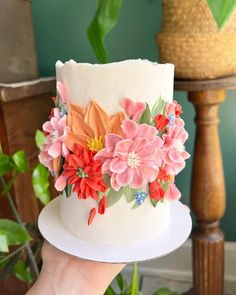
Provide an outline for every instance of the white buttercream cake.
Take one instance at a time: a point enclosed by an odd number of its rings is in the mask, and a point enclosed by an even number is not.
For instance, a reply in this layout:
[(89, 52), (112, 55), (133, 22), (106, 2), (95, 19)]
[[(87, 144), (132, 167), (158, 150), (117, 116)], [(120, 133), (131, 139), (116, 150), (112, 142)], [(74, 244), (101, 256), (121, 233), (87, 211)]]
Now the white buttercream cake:
[[(99, 64), (77, 63), (71, 60), (63, 64), (60, 60), (56, 64), (56, 79), (64, 84), (68, 93), (68, 99), (66, 104), (74, 104), (86, 108), (91, 100), (95, 101), (111, 116), (122, 111), (121, 103), (121, 99), (125, 98), (129, 98), (136, 102), (146, 102), (151, 108), (161, 99), (167, 102), (171, 103), (173, 99), (174, 66), (171, 64), (161, 64), (139, 59), (111, 63), (103, 65)], [(97, 205), (97, 201), (92, 198), (83, 199), (78, 197), (77, 192), (72, 192), (68, 198), (64, 191), (60, 197), (60, 215), (61, 221), (68, 231), (80, 239), (90, 243), (115, 245), (134, 244), (151, 238), (161, 233), (167, 226), (171, 217), (169, 209), (169, 200), (163, 200), (154, 207), (148, 198), (145, 198), (141, 206), (134, 208), (132, 203), (127, 203), (126, 199), (124, 195), (113, 205), (107, 208), (105, 214), (101, 215), (97, 214), (93, 222), (88, 227), (88, 217), (92, 208)]]

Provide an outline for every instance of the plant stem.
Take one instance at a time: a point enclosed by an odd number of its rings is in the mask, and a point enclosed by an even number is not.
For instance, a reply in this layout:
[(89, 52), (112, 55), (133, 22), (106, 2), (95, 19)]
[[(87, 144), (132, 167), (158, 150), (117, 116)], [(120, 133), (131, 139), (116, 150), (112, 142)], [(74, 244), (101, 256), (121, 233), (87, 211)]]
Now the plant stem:
[[(39, 276), (39, 270), (33, 253), (29, 242), (24, 243), (25, 249), (29, 258), (31, 266), (31, 269), (33, 273), (36, 278)], [(5, 194), (6, 195), (9, 205), (11, 208), (17, 222), (27, 231), (27, 230), (21, 219), (19, 214), (16, 208), (12, 198), (8, 190)], [(0, 179), (4, 188), (7, 186), (7, 185), (4, 178), (1, 176), (0, 175)]]
[(16, 250), (12, 252), (8, 255), (4, 257), (0, 260), (0, 264), (1, 263), (6, 260), (12, 257), (16, 254), (21, 251), (25, 248), (25, 244), (22, 245), (16, 249)]

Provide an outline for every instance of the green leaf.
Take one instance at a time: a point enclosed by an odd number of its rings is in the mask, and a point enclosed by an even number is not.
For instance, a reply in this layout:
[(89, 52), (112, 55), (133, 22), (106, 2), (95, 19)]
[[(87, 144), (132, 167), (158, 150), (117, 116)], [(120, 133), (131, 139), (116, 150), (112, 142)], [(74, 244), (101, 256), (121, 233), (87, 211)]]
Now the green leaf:
[(44, 144), (46, 138), (43, 132), (39, 130), (37, 130), (35, 134), (35, 140), (36, 146), (40, 149), (43, 144)]
[(10, 156), (9, 156), (5, 154), (0, 154), (0, 176), (4, 175), (5, 174), (13, 169), (14, 169), (14, 164)]
[(165, 182), (161, 185), (164, 191), (166, 192), (168, 188), (169, 184), (169, 182), (167, 181)]
[(9, 252), (8, 244), (7, 240), (7, 236), (4, 234), (0, 234), (0, 252)]
[(139, 123), (142, 124), (147, 123), (145, 124), (150, 124), (151, 122), (151, 114), (150, 109), (148, 104), (146, 104), (146, 107), (143, 113), (142, 114), (142, 115), (139, 120)]
[(125, 186), (127, 187), (123, 187), (123, 192), (126, 198), (127, 202), (132, 202), (135, 198), (135, 193), (133, 189), (131, 188), (129, 187), (131, 186)]
[(9, 246), (12, 245), (17, 245), (22, 244), (26, 242), (31, 240), (31, 238), (25, 228), (13, 221), (6, 219), (0, 219), (0, 235), (5, 235), (7, 238), (7, 242)]
[(150, 198), (150, 201), (154, 208), (157, 206), (158, 201), (155, 200)]
[(112, 287), (110, 285), (105, 292), (104, 295), (116, 295), (116, 293)]
[(116, 276), (116, 280), (121, 292), (122, 292), (122, 291), (124, 288), (124, 282), (123, 277), (121, 273), (120, 273)]
[(68, 183), (65, 188), (66, 197), (68, 197), (66, 198), (70, 197), (72, 189), (72, 185), (68, 185)]
[(108, 188), (111, 187), (110, 182), (110, 176), (109, 176), (106, 174), (103, 175), (103, 180), (105, 184)]
[(12, 157), (14, 164), (15, 162), (16, 168), (20, 173), (23, 173), (27, 171), (28, 169), (28, 163), (26, 158), (26, 154), (25, 151), (21, 150), (19, 152), (18, 150), (15, 154), (14, 153)]
[(4, 265), (3, 269), (0, 273), (0, 281), (5, 280), (9, 277), (10, 277), (17, 262), (19, 258), (20, 254), (21, 253), (18, 253), (7, 260), (7, 263), (4, 263)]
[(30, 283), (32, 282), (32, 277), (31, 273), (30, 268), (26, 266), (25, 261), (21, 260), (18, 260), (13, 269), (13, 272), (14, 274), (19, 280)]
[(101, 63), (108, 63), (108, 56), (107, 51), (105, 47), (104, 40), (106, 36), (112, 29), (118, 21), (120, 10), (123, 0), (99, 0), (98, 3), (97, 10), (93, 19), (87, 31), (87, 34), (95, 54), (98, 59)]
[(134, 263), (133, 268), (132, 282), (131, 287), (131, 295), (137, 295), (138, 291), (138, 286), (139, 282), (137, 281), (139, 281), (138, 274), (138, 264), (136, 263)]
[(161, 97), (160, 100), (159, 98), (153, 106), (151, 112), (151, 116), (153, 117), (157, 115), (158, 114), (164, 114), (164, 111), (166, 107), (167, 102), (165, 102)]
[(34, 191), (36, 196), (44, 205), (48, 204), (51, 199), (51, 196), (49, 190), (49, 185), (50, 185), (49, 181), (49, 177), (50, 175), (48, 169), (41, 164), (38, 164), (34, 169), (32, 175), (32, 182)]
[(223, 27), (236, 8), (236, 0), (207, 0), (208, 5), (215, 20), (217, 24), (219, 29), (223, 28)]
[(114, 204), (119, 201), (122, 196), (123, 192), (123, 191), (122, 187), (119, 191), (116, 191), (112, 188), (110, 188), (107, 194), (107, 207), (109, 207), (113, 205)]
[(152, 294), (155, 295), (181, 295), (178, 293), (174, 292), (174, 293), (170, 290), (167, 288), (161, 288), (157, 290)]

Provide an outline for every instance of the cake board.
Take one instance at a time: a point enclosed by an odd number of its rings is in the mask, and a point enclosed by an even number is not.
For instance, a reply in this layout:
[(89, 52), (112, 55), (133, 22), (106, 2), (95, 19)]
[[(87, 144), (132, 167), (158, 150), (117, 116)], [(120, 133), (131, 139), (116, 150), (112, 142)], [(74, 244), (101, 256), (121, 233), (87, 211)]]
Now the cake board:
[[(60, 250), (67, 253), (87, 260), (108, 263), (125, 263), (142, 262), (161, 257), (170, 253), (180, 247), (186, 240), (189, 236), (192, 227), (192, 223), (189, 211), (180, 201), (174, 201), (170, 203), (170, 212), (171, 220), (166, 230), (156, 237), (148, 240), (146, 240), (139, 244), (118, 246), (110, 245), (96, 245), (80, 240), (69, 232), (67, 230), (61, 222), (59, 214), (59, 197), (54, 199), (41, 211), (38, 222), (39, 229), (44, 238), (51, 244)], [(153, 230), (155, 230), (155, 225), (153, 225)]]

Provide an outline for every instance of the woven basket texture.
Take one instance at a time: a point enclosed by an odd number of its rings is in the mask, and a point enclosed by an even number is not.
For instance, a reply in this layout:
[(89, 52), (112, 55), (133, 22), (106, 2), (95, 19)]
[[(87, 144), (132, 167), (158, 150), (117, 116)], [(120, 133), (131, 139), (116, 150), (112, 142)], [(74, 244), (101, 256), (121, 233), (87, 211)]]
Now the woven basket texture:
[(163, 14), (163, 18), (161, 30), (157, 37), (157, 41), (160, 51), (160, 61), (163, 63), (173, 63), (176, 68), (175, 76), (178, 78), (189, 79), (209, 79), (236, 74), (236, 9), (231, 15), (220, 31), (207, 4), (206, 0), (162, 0)]

